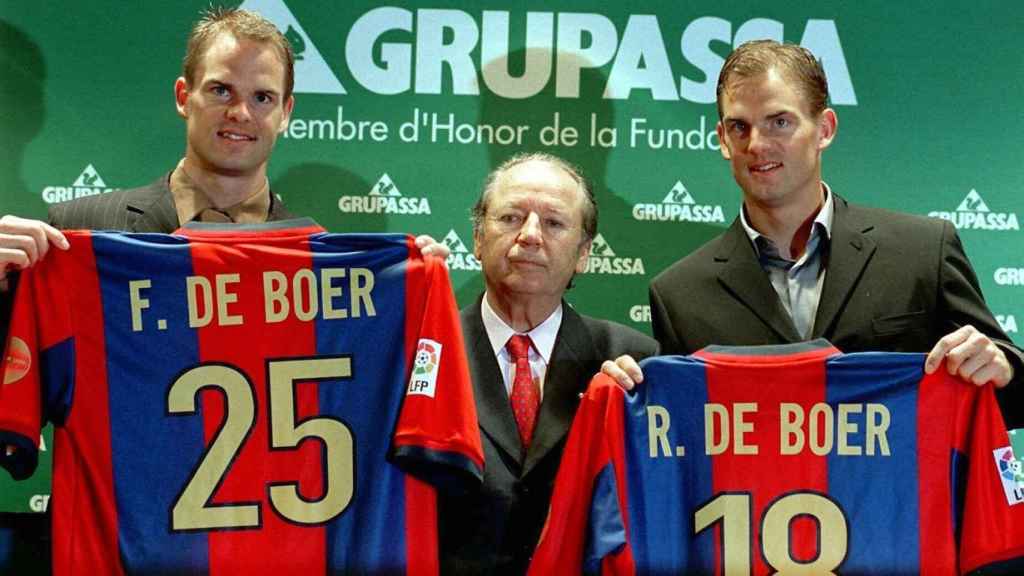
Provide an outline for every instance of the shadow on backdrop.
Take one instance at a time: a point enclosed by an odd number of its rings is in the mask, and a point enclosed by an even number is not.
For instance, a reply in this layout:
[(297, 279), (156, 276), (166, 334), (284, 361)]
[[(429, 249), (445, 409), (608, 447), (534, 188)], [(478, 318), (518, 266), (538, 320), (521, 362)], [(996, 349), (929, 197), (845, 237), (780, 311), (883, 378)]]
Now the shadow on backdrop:
[(384, 214), (343, 213), (337, 208), (338, 197), (345, 195), (365, 195), (372, 185), (354, 173), (335, 165), (309, 162), (295, 165), (272, 181), (271, 189), (283, 198), (286, 208), (297, 217), (311, 217), (331, 232), (388, 232), (388, 217)]
[[(4, 198), (2, 212), (6, 213), (14, 208), (37, 205), (42, 201), (37, 196), (32, 202), (29, 198), (30, 192), (22, 177), (22, 166), (27, 145), (41, 132), (45, 117), (44, 95), (47, 73), (45, 59), (40, 46), (21, 30), (4, 20), (0, 20), (0, 96), (0, 131), (4, 144), (4, 154), (0, 155), (0, 197)], [(20, 215), (31, 216), (23, 208)]]
[[(23, 162), (27, 145), (40, 133), (45, 117), (44, 95), (47, 75), (45, 59), (40, 46), (21, 30), (5, 20), (0, 20), (0, 132), (4, 145), (4, 154), (0, 155), (0, 213), (13, 213), (26, 217), (42, 215), (43, 209), (40, 197), (30, 198), (32, 194), (22, 177)], [(0, 574), (41, 575), (50, 574), (49, 514), (0, 512)], [(5, 482), (13, 481), (8, 477), (4, 477)]]

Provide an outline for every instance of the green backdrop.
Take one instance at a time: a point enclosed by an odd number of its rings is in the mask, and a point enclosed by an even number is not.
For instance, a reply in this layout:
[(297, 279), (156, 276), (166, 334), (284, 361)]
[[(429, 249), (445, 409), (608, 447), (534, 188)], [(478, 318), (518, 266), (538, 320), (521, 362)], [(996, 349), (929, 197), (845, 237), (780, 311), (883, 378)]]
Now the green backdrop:
[[(279, 141), (269, 170), (272, 186), (293, 212), (312, 216), (331, 231), (405, 231), (442, 237), (454, 250), (449, 262), (459, 304), (467, 304), (482, 290), (467, 214), (489, 169), (520, 150), (547, 150), (577, 163), (594, 182), (601, 215), (600, 234), (589, 269), (567, 297), (579, 309), (649, 331), (646, 284), (658, 272), (730, 225), (741, 199), (714, 135), (714, 87), (721, 62), (735, 44), (766, 36), (808, 46), (824, 61), (839, 119), (838, 138), (825, 153), (824, 176), (835, 191), (856, 202), (952, 219), (958, 226), (991, 308), (1010, 335), (1019, 343), (1018, 318), (1024, 323), (1024, 258), (1018, 218), (1024, 214), (1020, 95), (1024, 92), (1024, 54), (1012, 45), (1024, 30), (1016, 2), (981, 0), (949, 10), (947, 3), (815, 0), (769, 5), (758, 2), (453, 1), (407, 2), (248, 0), (242, 5), (261, 12), (285, 30), (297, 50), (296, 104), (290, 129)], [(173, 82), (179, 74), (187, 30), (207, 1), (130, 3), (98, 0), (89, 3), (7, 2), (0, 5), (0, 129), (5, 152), (0, 159), (0, 212), (43, 218), (49, 201), (151, 183), (174, 166), (184, 151), (184, 128), (173, 107)], [(46, 472), (19, 486), (0, 478), (0, 509), (40, 509), (46, 491)]]

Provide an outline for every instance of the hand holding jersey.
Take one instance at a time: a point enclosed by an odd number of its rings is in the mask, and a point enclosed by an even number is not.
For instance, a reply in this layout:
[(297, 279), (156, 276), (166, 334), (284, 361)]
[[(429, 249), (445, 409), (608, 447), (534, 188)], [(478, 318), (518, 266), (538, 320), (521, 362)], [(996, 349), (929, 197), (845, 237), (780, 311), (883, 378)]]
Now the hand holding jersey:
[(0, 292), (5, 292), (9, 289), (7, 275), (8, 270), (20, 270), (30, 267), (43, 258), (52, 245), (62, 250), (68, 250), (67, 240), (59, 230), (41, 221), (22, 218), (11, 215), (4, 215), (0, 220)]
[[(932, 374), (945, 362), (945, 367), (951, 375), (955, 375), (965, 381), (981, 386), (990, 382), (998, 388), (1006, 387), (1013, 378), (1014, 371), (1005, 354), (992, 340), (969, 324), (941, 338), (928, 354), (925, 364), (925, 373)], [(643, 372), (636, 360), (627, 354), (612, 360), (605, 361), (600, 372), (610, 377), (626, 390), (632, 390), (635, 385), (643, 382)]]

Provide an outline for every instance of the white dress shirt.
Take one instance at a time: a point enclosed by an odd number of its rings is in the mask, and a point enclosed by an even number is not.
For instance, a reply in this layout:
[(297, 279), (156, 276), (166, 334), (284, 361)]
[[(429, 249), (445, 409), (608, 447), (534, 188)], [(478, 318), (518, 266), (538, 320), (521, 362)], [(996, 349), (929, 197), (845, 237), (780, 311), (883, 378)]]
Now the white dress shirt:
[(826, 261), (834, 211), (834, 203), (829, 187), (822, 181), (824, 202), (812, 224), (811, 232), (802, 255), (796, 260), (791, 259), (788, 254), (781, 254), (775, 243), (767, 237), (761, 234), (750, 225), (743, 208), (740, 212), (741, 224), (754, 245), (760, 262), (799, 335), (808, 340), (812, 333), (825, 277)]
[[(525, 334), (531, 338), (533, 344), (529, 352), (529, 361), (534, 377), (540, 384), (540, 397), (543, 401), (546, 373), (563, 315), (562, 305), (560, 304), (549, 317)], [(509, 338), (518, 333), (504, 322), (491, 307), (485, 293), (481, 305), (481, 314), (483, 323), (500, 368), (507, 394), (511, 395), (514, 376), (514, 364), (506, 347)]]

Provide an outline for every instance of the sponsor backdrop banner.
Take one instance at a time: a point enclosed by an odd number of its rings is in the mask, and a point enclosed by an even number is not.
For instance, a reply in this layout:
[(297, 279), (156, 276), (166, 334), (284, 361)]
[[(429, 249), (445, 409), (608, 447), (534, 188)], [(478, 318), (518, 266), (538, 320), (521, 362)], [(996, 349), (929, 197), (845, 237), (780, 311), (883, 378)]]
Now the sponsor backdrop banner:
[[(778, 5), (750, 2), (544, 2), (450, 1), (403, 2), (247, 0), (241, 5), (263, 13), (284, 31), (296, 49), (296, 102), (291, 124), (278, 142), (269, 171), (271, 185), (294, 213), (312, 216), (332, 231), (402, 231), (431, 234), (451, 246), (450, 269), (460, 305), (471, 303), (482, 287), (468, 215), (486, 172), (517, 151), (544, 150), (576, 162), (594, 183), (600, 211), (600, 230), (588, 268), (567, 296), (579, 310), (650, 331), (647, 282), (662, 269), (726, 228), (737, 214), (741, 198), (715, 137), (715, 86), (719, 68), (733, 45), (764, 36), (807, 46), (824, 62), (839, 120), (838, 138), (825, 154), (824, 177), (838, 194), (857, 202), (952, 220), (956, 223), (990, 305), (1007, 332), (1019, 342), (1018, 321), (1024, 321), (1024, 255), (1019, 218), (1024, 215), (1023, 118), (1014, 95), (1024, 93), (1024, 58), (1005, 43), (1022, 32), (1018, 6), (1010, 2), (983, 0), (955, 13), (927, 3), (796, 1)], [(84, 4), (6, 2), (0, 10), (0, 120), (5, 152), (0, 160), (2, 212), (43, 218), (48, 203), (149, 183), (172, 169), (184, 151), (184, 127), (174, 108), (172, 86), (179, 73), (186, 32), (207, 1), (135, 4), (100, 0)], [(0, 508), (41, 509), (46, 488), (16, 491), (0, 484)]]

